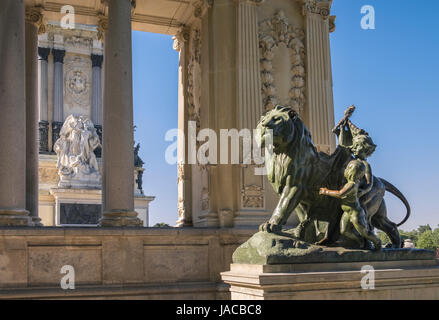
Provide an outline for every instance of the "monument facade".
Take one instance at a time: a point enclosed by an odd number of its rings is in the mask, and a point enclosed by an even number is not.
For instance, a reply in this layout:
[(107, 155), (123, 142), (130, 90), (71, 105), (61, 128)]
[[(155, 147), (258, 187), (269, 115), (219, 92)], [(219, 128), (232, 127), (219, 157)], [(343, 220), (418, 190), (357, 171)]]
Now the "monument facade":
[[(97, 25), (76, 24), (74, 29), (63, 28), (58, 21), (46, 21), (44, 31), (38, 38), (39, 70), (39, 104), (39, 215), (44, 226), (97, 226), (101, 217), (102, 155), (103, 72), (103, 43)], [(142, 179), (144, 170), (142, 161), (138, 156), (138, 145), (135, 161), (133, 189), (136, 210), (144, 226), (148, 226), (149, 204), (155, 197), (143, 195)]]

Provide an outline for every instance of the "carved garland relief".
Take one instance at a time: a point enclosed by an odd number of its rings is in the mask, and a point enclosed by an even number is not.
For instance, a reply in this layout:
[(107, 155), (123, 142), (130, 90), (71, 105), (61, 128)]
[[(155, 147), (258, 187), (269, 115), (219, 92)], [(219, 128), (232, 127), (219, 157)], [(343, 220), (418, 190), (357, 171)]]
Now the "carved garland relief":
[[(261, 67), (262, 91), (263, 103), (266, 111), (273, 109), (277, 104), (282, 103), (288, 104), (299, 113), (302, 112), (306, 101), (305, 92), (305, 60), (304, 31), (290, 24), (283, 11), (279, 10), (272, 19), (266, 20), (260, 23), (259, 28), (259, 45), (261, 57), (260, 63)], [(285, 46), (288, 50), (290, 64), (288, 90), (288, 101), (280, 101), (275, 79), (274, 61), (281, 46)]]

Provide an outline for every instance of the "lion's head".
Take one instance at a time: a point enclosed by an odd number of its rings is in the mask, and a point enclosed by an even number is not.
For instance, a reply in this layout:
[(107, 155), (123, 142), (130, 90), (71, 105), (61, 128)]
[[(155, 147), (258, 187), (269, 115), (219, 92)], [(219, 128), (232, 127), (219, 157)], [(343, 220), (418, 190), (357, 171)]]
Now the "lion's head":
[(258, 124), (257, 128), (260, 134), (260, 141), (261, 147), (264, 147), (266, 142), (270, 137), (269, 137), (272, 133), (273, 149), (274, 153), (285, 152), (287, 146), (292, 142), (295, 137), (295, 125), (294, 120), (298, 119), (298, 114), (290, 107), (286, 107), (278, 105), (273, 109), (269, 111), (263, 116)]

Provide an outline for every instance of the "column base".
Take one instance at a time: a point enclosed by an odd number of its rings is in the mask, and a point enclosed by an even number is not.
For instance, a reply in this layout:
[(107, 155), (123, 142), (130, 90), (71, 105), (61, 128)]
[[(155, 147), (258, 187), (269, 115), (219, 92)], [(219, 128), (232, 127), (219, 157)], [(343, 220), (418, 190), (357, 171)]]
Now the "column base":
[(137, 217), (138, 213), (134, 211), (114, 210), (115, 211), (104, 212), (102, 217), (99, 223), (99, 226), (104, 227), (142, 227), (144, 222)]
[(37, 227), (41, 227), (45, 226), (41, 223), (41, 218), (37, 217), (32, 217), (32, 220), (33, 226)]
[(33, 226), (32, 220), (27, 210), (18, 210), (4, 209), (0, 209), (0, 226)]
[(176, 223), (176, 226), (175, 227), (183, 228), (186, 227), (193, 227), (193, 225), (192, 221), (188, 221), (187, 219), (181, 218), (183, 219), (178, 219)]

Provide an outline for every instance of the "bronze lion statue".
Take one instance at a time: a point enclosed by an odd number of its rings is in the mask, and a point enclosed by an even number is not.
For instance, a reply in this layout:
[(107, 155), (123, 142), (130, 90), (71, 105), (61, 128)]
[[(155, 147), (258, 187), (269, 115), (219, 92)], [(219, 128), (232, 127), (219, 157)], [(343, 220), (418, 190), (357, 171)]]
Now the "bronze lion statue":
[[(290, 216), (295, 210), (299, 218), (300, 222), (295, 231), (295, 236), (309, 243), (326, 244), (333, 244), (340, 239), (340, 219), (343, 213), (340, 207), (340, 199), (319, 196), (319, 188), (324, 186), (330, 189), (337, 189), (344, 185), (344, 171), (347, 165), (353, 158), (351, 151), (339, 145), (332, 155), (317, 151), (309, 131), (297, 113), (291, 107), (277, 106), (262, 117), (258, 125), (261, 147), (264, 147), (270, 134), (272, 138), (272, 145), (265, 146), (272, 151), (264, 153), (268, 179), (275, 191), (281, 197), (270, 219), (259, 227), (261, 231), (272, 232), (280, 232)], [(371, 228), (376, 228), (385, 232), (391, 240), (393, 247), (401, 248), (401, 241), (397, 227), (405, 222), (410, 214), (410, 207), (404, 195), (394, 186), (382, 178), (374, 177), (373, 186), (365, 198), (370, 199), (365, 203), (361, 203)], [(407, 214), (404, 220), (397, 225), (388, 219), (384, 197), (385, 191), (389, 191), (400, 199), (405, 205), (407, 209)]]

